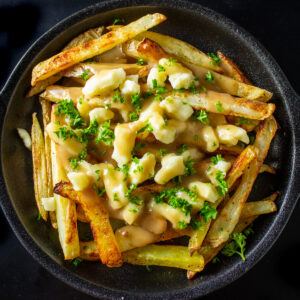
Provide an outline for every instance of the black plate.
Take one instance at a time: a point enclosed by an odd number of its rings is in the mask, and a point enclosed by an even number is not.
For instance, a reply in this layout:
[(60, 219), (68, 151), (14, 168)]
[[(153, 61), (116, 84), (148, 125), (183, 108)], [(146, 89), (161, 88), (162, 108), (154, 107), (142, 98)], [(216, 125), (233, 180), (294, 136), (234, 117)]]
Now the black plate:
[[(94, 296), (116, 299), (124, 298), (157, 299), (188, 299), (207, 294), (233, 281), (250, 269), (268, 250), (278, 237), (294, 208), (300, 191), (300, 186), (297, 182), (296, 172), (300, 166), (299, 151), (300, 135), (298, 129), (299, 125), (298, 110), (300, 99), (293, 90), (277, 64), (261, 45), (242, 29), (226, 18), (208, 9), (189, 2), (173, 1), (160, 1), (115, 1), (96, 4), (75, 14), (58, 24), (44, 35), (29, 49), (13, 72), (1, 94), (0, 122), (3, 122), (1, 144), (2, 173), (0, 186), (1, 204), (7, 218), (14, 231), (24, 246), (43, 266), (60, 279), (74, 287)], [(30, 153), (24, 147), (18, 137), (15, 128), (19, 127), (30, 129), (32, 111), (40, 111), (37, 99), (25, 99), (24, 96), (30, 84), (31, 70), (36, 63), (51, 56), (64, 46), (66, 42), (81, 32), (91, 27), (111, 24), (116, 16), (124, 18), (127, 23), (153, 11), (163, 13), (169, 18), (166, 22), (158, 26), (155, 30), (184, 40), (207, 52), (220, 49), (240, 65), (254, 83), (275, 93), (272, 101), (276, 103), (276, 116), (281, 128), (273, 143), (267, 160), (278, 169), (278, 175), (261, 175), (258, 180), (258, 187), (251, 196), (252, 199), (260, 199), (276, 190), (281, 190), (282, 194), (277, 202), (279, 209), (278, 213), (261, 217), (255, 224), (255, 235), (249, 239), (245, 263), (237, 257), (227, 258), (223, 264), (209, 265), (203, 273), (192, 281), (186, 280), (184, 271), (172, 269), (151, 267), (152, 271), (148, 272), (144, 267), (125, 265), (121, 268), (110, 269), (98, 263), (83, 262), (76, 268), (70, 263), (64, 261), (55, 231), (50, 229), (49, 225), (36, 221), (37, 211), (34, 200), (32, 180), (32, 167)]]

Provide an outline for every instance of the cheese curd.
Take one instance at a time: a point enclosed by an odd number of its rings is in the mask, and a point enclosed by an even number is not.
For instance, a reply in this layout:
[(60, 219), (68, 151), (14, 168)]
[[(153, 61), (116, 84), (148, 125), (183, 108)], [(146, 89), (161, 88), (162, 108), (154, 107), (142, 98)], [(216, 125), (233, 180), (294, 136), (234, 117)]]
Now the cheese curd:
[(178, 208), (174, 208), (166, 203), (162, 202), (161, 203), (157, 203), (153, 200), (152, 199), (149, 203), (149, 208), (150, 206), (151, 210), (167, 219), (171, 224), (172, 224), (173, 228), (178, 229), (180, 228), (180, 222), (183, 222), (187, 224), (191, 221), (191, 216), (186, 214)]
[(131, 163), (129, 171), (129, 180), (130, 184), (134, 184), (137, 185), (149, 179), (149, 178), (153, 178), (154, 174), (154, 170), (156, 162), (155, 157), (156, 156), (151, 153), (146, 153), (142, 158), (138, 159), (137, 158)]
[(101, 124), (101, 123), (111, 119), (114, 117), (114, 113), (111, 110), (100, 107), (99, 108), (95, 108), (90, 111), (89, 114), (90, 122), (92, 122), (95, 120), (99, 123), (97, 124)]
[(162, 158), (161, 163), (162, 167), (161, 168), (156, 174), (154, 178), (155, 182), (159, 184), (166, 184), (168, 181), (177, 176), (183, 175), (185, 173), (185, 169), (184, 160), (182, 156), (178, 156), (172, 153), (168, 154)]
[(224, 160), (220, 160), (222, 161), (218, 161), (216, 165), (212, 164), (209, 167), (206, 171), (206, 175), (215, 186), (218, 186), (217, 178), (217, 174), (220, 170), (225, 176), (227, 172), (231, 167), (231, 162), (226, 161)]
[(123, 218), (126, 223), (130, 225), (133, 224), (138, 217), (142, 212), (143, 210), (144, 204), (138, 204), (130, 202), (124, 207), (123, 212)]
[(163, 87), (165, 86), (165, 82), (167, 78), (167, 73), (164, 71), (159, 71), (157, 67), (153, 67), (150, 71), (147, 78), (147, 86), (151, 89), (155, 88), (153, 85), (153, 80), (156, 80), (157, 84), (157, 86)]
[(159, 65), (163, 66), (166, 71), (167, 75), (179, 74), (183, 73), (186, 74), (192, 74), (192, 71), (185, 67), (180, 63), (173, 59), (171, 59), (163, 58), (159, 60)]
[(192, 84), (194, 80), (194, 76), (192, 74), (188, 73), (175, 73), (171, 75), (168, 78), (170, 82), (173, 89), (188, 89)]
[(121, 167), (125, 164), (131, 160), (132, 156), (131, 152), (135, 144), (136, 134), (136, 126), (133, 124), (129, 123), (125, 123), (123, 124), (118, 124), (115, 129), (114, 134), (115, 134), (114, 147), (112, 158), (117, 162), (119, 167)]
[(196, 182), (191, 182), (188, 186), (189, 189), (196, 192), (201, 198), (207, 201), (214, 203), (219, 197), (217, 190), (214, 185), (210, 183), (206, 183), (198, 181), (194, 181)]
[(107, 197), (108, 197), (110, 206), (114, 209), (118, 209), (127, 205), (129, 200), (126, 196), (127, 191), (128, 191), (126, 183), (126, 178), (123, 172), (115, 170), (115, 169), (111, 164), (107, 164), (107, 166), (103, 171), (103, 180)]
[(199, 133), (199, 137), (204, 146), (206, 151), (211, 152), (217, 151), (215, 150), (218, 149), (219, 145), (219, 141), (217, 136), (213, 128), (210, 126), (205, 125), (200, 131)]
[(193, 109), (192, 108), (188, 103), (184, 102), (184, 98), (173, 96), (169, 96), (161, 102), (160, 105), (164, 110), (167, 114), (170, 117), (181, 121), (185, 121), (189, 118), (190, 118), (193, 113)]
[(82, 191), (89, 186), (90, 182), (89, 178), (85, 173), (81, 172), (69, 172), (67, 175), (67, 176), (72, 184), (75, 191)]
[(41, 199), (42, 203), (43, 206), (46, 211), (55, 211), (56, 209), (56, 202), (54, 197), (46, 197), (48, 198), (43, 198)]
[(135, 94), (140, 93), (140, 85), (134, 80), (126, 79), (124, 83), (121, 84), (120, 89), (122, 95), (126, 96), (130, 96)]
[(189, 159), (196, 162), (201, 160), (203, 159), (205, 155), (196, 148), (192, 147), (189, 147), (188, 149), (184, 151), (181, 155), (185, 161)]
[(82, 88), (82, 93), (87, 97), (93, 97), (97, 95), (105, 95), (111, 92), (115, 89), (119, 87), (125, 80), (126, 76), (124, 69), (120, 68), (116, 69), (108, 70), (103, 70), (98, 73), (90, 78), (91, 79), (88, 79), (83, 89)]
[(250, 141), (248, 136), (246, 130), (240, 127), (233, 125), (227, 124), (229, 125), (220, 125), (216, 127), (216, 131), (218, 135), (220, 142), (228, 146), (232, 146), (236, 145), (239, 141), (241, 141), (246, 144), (249, 144)]

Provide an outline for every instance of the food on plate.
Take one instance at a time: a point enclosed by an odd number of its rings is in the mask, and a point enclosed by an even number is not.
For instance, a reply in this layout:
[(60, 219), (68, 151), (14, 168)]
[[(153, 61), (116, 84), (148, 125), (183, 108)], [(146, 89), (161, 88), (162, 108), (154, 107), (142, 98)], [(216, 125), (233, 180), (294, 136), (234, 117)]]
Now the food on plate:
[[(274, 116), (275, 104), (267, 102), (273, 97), (271, 92), (253, 85), (235, 63), (221, 52), (207, 54), (181, 40), (148, 30), (167, 19), (163, 14), (157, 13), (147, 15), (125, 26), (115, 25), (90, 29), (76, 37), (59, 53), (35, 66), (32, 72), (32, 85), (27, 97), (38, 94), (42, 110), (43, 130), (34, 112), (31, 136), (23, 129), (17, 130), (28, 150), (32, 148), (34, 189), (39, 215), (47, 222), (48, 214), (52, 227), (57, 230), (65, 260), (73, 260), (75, 266), (83, 260), (100, 261), (110, 267), (119, 267), (124, 263), (148, 266), (153, 265), (186, 269), (189, 280), (202, 271), (209, 261), (236, 254), (246, 259), (245, 248), (246, 238), (253, 231), (249, 226), (260, 215), (275, 212), (277, 207), (274, 201), (280, 193), (276, 192), (264, 200), (252, 202), (247, 201), (258, 174), (265, 172), (276, 174), (275, 169), (264, 162), (278, 127)], [(177, 238), (187, 237), (190, 242), (177, 244)]]

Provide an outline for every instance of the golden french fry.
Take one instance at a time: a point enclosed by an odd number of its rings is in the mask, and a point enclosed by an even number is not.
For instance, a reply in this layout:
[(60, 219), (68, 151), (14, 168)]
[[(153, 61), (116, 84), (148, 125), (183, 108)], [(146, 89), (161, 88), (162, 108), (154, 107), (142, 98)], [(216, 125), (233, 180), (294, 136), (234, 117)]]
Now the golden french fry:
[(90, 223), (93, 234), (102, 263), (111, 266), (118, 266), (122, 265), (122, 260), (119, 248), (117, 243), (112, 229), (110, 224), (109, 217), (108, 213), (104, 206), (103, 201), (97, 194), (95, 190), (91, 190), (87, 193), (78, 192), (74, 190), (71, 183), (65, 182), (60, 182), (55, 185), (54, 192), (55, 193), (68, 198), (81, 205), (85, 213), (86, 217)]
[(138, 34), (166, 20), (165, 16), (156, 12), (155, 14), (149, 14), (113, 32), (109, 32), (96, 39), (77, 46), (68, 50), (66, 50), (40, 63), (34, 67), (32, 74), (32, 79), (31, 84), (34, 86), (38, 82), (47, 78), (57, 73), (70, 67), (75, 64), (100, 54), (134, 37)]
[(244, 218), (253, 217), (251, 216), (266, 214), (271, 213), (277, 211), (277, 207), (275, 203), (274, 202), (278, 195), (281, 193), (277, 191), (270, 196), (260, 201), (250, 202), (246, 202), (243, 208), (241, 213), (240, 218)]
[(88, 223), (89, 222), (85, 215), (84, 211), (81, 205), (77, 205), (76, 214), (77, 212), (77, 220), (84, 223)]
[(275, 168), (269, 165), (265, 164), (263, 164), (260, 169), (259, 172), (259, 173), (263, 173), (266, 172), (272, 174), (276, 174), (276, 172)]
[(224, 55), (221, 51), (218, 51), (217, 54), (221, 61), (221, 66), (224, 71), (225, 71), (225, 75), (226, 75), (238, 81), (239, 82), (244, 83), (250, 85), (252, 85), (251, 81), (250, 81), (237, 65), (230, 59)]
[(47, 188), (48, 184), (47, 179), (47, 173), (45, 157), (45, 148), (43, 134), (38, 120), (35, 113), (33, 113), (32, 118), (33, 123), (32, 124), (31, 134), (32, 142), (32, 149), (33, 171), (33, 176), (35, 197), (38, 209), (40, 214), (42, 218), (46, 221), (48, 215), (42, 203), (42, 198), (46, 198), (48, 193)]
[(164, 246), (160, 245), (149, 245), (147, 246), (130, 250), (123, 253), (122, 254), (123, 261), (131, 264), (138, 265), (155, 265), (171, 267), (179, 268), (193, 271), (198, 272), (202, 270), (204, 266), (204, 260), (202, 256), (196, 253), (192, 256), (190, 256), (188, 248), (183, 246), (174, 246), (168, 245)]
[[(238, 156), (234, 162), (228, 175), (226, 180), (229, 190), (235, 182), (245, 171), (249, 165), (251, 161), (253, 161), (257, 155), (256, 151), (258, 150), (253, 146), (247, 146), (247, 148)], [(203, 225), (200, 229), (193, 231), (190, 238), (188, 246), (191, 254), (200, 249), (208, 231), (210, 227), (211, 221), (205, 222), (201, 216), (200, 220)], [(221, 202), (225, 197), (221, 197), (213, 206), (216, 208)]]
[[(53, 195), (53, 187), (52, 172), (51, 151), (51, 141), (46, 130), (45, 129), (47, 125), (51, 122), (51, 103), (41, 98), (40, 99), (40, 103), (42, 107), (43, 124), (44, 128), (45, 153), (46, 166), (47, 170), (47, 183), (48, 192), (47, 197), (52, 197)], [(50, 219), (52, 227), (56, 229), (57, 229), (57, 224), (56, 215), (55, 211), (50, 211), (49, 214)]]
[(261, 123), (261, 125), (257, 134), (254, 146), (258, 148), (259, 152), (257, 158), (250, 163), (249, 167), (242, 176), (241, 184), (237, 189), (235, 193), (222, 210), (213, 224), (208, 233), (206, 239), (207, 243), (213, 247), (217, 247), (227, 241), (234, 228), (238, 222), (240, 215), (246, 201), (263, 162), (268, 152), (272, 140), (277, 130), (277, 124), (275, 118), (272, 116)]
[[(77, 227), (76, 207), (75, 203), (67, 198), (62, 197), (56, 194), (54, 194), (56, 205), (56, 213), (57, 225), (60, 243), (66, 260), (70, 259), (74, 259), (80, 255), (79, 239)], [(62, 180), (67, 180), (65, 169), (61, 164), (59, 160), (59, 154), (60, 146), (51, 141), (51, 153), (52, 171), (52, 175), (53, 185)], [(54, 112), (56, 111), (56, 105), (52, 105), (51, 118), (51, 122), (57, 121), (57, 117)]]
[(98, 251), (96, 243), (93, 241), (85, 241), (87, 242), (80, 241), (80, 258), (84, 260), (91, 261), (96, 261), (100, 260)]

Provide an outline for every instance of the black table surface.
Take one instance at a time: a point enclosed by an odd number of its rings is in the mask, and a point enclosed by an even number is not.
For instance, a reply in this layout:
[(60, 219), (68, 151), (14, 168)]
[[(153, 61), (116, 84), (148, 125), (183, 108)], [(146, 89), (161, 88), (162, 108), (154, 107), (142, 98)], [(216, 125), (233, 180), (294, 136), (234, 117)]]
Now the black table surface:
[[(275, 58), (287, 76), (295, 90), (300, 94), (300, 61), (299, 57), (300, 39), (300, 27), (299, 23), (300, 9), (300, 1), (225, 0), (221, 1), (203, 0), (197, 2), (227, 16), (243, 27), (257, 38)], [(245, 275), (230, 285), (203, 298), (206, 299), (287, 299), (291, 300), (300, 299), (300, 291), (299, 276), (300, 264), (298, 256), (300, 248), (300, 229), (297, 217), (300, 212), (300, 206), (298, 205), (279, 239), (265, 257)], [(90, 0), (28, 0), (0, 0), (0, 87), (2, 87), (13, 68), (26, 50), (39, 36), (58, 22), (69, 15), (97, 1)], [(27, 252), (13, 234), (0, 208), (0, 299), (94, 299), (64, 284), (54, 277), (39, 265)]]

